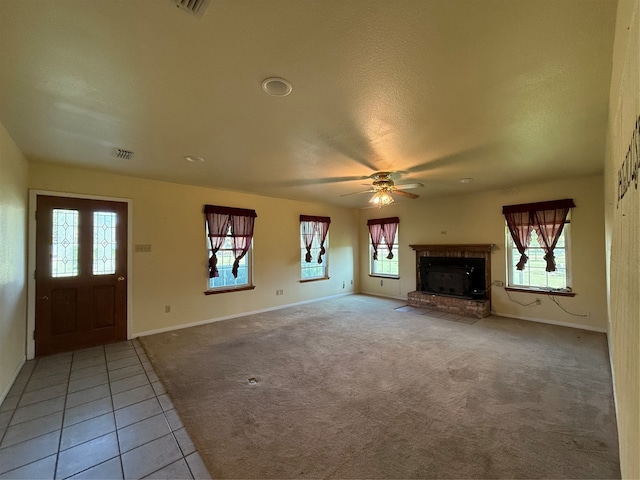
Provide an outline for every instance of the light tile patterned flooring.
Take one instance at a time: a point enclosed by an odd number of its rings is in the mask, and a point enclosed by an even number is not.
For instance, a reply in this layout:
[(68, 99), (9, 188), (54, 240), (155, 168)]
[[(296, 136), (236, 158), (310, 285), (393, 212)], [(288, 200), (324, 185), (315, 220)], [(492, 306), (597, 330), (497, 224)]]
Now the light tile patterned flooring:
[(168, 396), (137, 340), (133, 340), (74, 352), (39, 358), (25, 364), (0, 409), (0, 479), (63, 479), (67, 478), (104, 479), (197, 479), (210, 477)]

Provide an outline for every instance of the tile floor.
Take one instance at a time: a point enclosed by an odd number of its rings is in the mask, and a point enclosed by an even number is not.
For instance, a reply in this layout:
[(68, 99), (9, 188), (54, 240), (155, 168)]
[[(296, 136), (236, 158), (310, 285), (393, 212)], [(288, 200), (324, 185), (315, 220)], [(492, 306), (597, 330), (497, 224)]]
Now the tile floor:
[(140, 479), (197, 479), (210, 477), (170, 400), (138, 341), (135, 340), (41, 358), (26, 362), (0, 409), (0, 479)]
[(445, 320), (472, 325), (476, 323), (480, 319), (462, 316), (461, 315), (451, 314), (430, 308), (415, 307), (413, 306), (406, 305), (401, 307), (395, 308), (395, 310), (407, 313), (411, 313), (428, 316)]

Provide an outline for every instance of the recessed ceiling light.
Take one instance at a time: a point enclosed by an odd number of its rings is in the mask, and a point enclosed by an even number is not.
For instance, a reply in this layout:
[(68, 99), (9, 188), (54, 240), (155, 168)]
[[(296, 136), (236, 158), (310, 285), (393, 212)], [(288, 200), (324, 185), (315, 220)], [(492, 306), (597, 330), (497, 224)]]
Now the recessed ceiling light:
[(265, 79), (262, 83), (262, 87), (263, 91), (269, 95), (274, 96), (283, 97), (289, 95), (292, 91), (292, 85), (286, 80), (282, 78), (278, 77), (271, 77)]
[(192, 156), (187, 156), (183, 157), (189, 162), (194, 163), (200, 163), (204, 162), (204, 159), (202, 157)]
[(459, 180), (460, 183), (465, 184), (471, 183), (473, 180), (473, 178), (463, 178)]

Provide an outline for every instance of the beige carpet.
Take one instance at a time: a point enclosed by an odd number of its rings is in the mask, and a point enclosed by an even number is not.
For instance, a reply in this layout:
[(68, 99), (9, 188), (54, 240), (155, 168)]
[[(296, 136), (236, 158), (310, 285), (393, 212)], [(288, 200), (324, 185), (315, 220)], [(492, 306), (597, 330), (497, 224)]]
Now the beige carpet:
[(404, 302), (354, 295), (146, 337), (140, 339), (213, 477), (225, 478), (619, 478), (618, 445), (605, 334), (495, 317), (486, 318), (472, 325), (396, 310)]

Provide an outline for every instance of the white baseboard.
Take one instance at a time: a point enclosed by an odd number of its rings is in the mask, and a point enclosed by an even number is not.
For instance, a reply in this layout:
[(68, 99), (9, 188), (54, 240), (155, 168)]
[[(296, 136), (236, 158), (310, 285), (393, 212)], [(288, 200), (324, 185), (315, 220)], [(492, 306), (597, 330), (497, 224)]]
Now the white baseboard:
[(378, 297), (388, 298), (407, 301), (407, 296), (401, 296), (387, 295), (377, 292), (361, 292), (361, 294), (366, 295)]
[(602, 333), (607, 333), (607, 329), (579, 324), (545, 319), (539, 318), (522, 316), (510, 314), (506, 314), (494, 311), (491, 311), (491, 314), (500, 317), (511, 318), (529, 321), (540, 323), (549, 324), (585, 330), (597, 332)]
[(7, 396), (14, 383), (26, 361), (26, 356), (23, 356), (12, 376), (10, 381), (0, 395), (0, 406)]
[(183, 324), (151, 330), (136, 333), (132, 334), (131, 338), (134, 338), (146, 336), (202, 325), (237, 318), (255, 314), (263, 313), (295, 306), (307, 304), (355, 294), (357, 292), (349, 292), (304, 301), (287, 304), (251, 311), (244, 312), (221, 317)]

